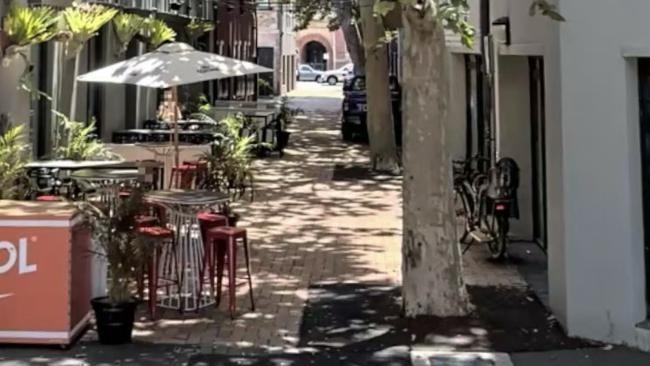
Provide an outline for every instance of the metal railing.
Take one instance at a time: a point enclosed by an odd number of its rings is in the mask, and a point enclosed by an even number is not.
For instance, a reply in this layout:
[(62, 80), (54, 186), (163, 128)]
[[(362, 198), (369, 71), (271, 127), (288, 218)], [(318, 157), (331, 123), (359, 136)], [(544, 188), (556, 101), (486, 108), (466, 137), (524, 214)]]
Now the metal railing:
[(196, 17), (204, 19), (211, 19), (211, 7), (214, 0), (94, 0), (91, 2), (114, 5), (128, 9), (136, 9), (187, 17)]

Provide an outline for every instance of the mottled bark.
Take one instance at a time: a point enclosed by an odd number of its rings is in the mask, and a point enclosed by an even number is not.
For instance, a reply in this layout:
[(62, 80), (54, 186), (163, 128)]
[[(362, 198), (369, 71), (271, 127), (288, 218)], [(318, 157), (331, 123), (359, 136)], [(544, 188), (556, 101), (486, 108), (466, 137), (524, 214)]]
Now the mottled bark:
[(403, 101), (404, 140), (403, 149), (404, 177), (403, 182), (404, 216), (403, 229), (403, 297), (405, 314), (410, 317), (421, 315), (452, 316), (464, 315), (468, 312), (469, 304), (462, 276), (462, 266), (460, 249), (457, 243), (453, 205), (452, 174), (447, 132), (448, 124), (448, 100), (449, 96), (448, 77), (445, 61), (446, 54), (444, 32), (441, 24), (409, 7), (405, 7), (403, 13), (404, 36), (403, 59), (403, 87), (405, 94)]
[(389, 68), (386, 44), (379, 40), (384, 34), (383, 26), (373, 15), (373, 8), (374, 0), (361, 0), (360, 3), (366, 63), (365, 67), (366, 75), (367, 117), (367, 124), (371, 158), (373, 169), (380, 171), (399, 172), (399, 163), (396, 144), (389, 81)]
[(354, 63), (355, 74), (362, 75), (365, 73), (365, 57), (362, 40), (356, 25), (352, 14), (353, 6), (352, 1), (338, 1), (333, 3), (335, 10), (338, 24), (343, 34), (346, 43), (346, 47), (353, 65)]

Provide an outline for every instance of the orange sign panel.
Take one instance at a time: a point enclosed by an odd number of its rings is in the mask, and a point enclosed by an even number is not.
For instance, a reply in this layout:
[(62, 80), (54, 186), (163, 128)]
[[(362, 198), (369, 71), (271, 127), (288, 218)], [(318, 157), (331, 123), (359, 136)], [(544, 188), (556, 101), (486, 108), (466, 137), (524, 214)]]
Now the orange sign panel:
[[(0, 204), (0, 342), (41, 343), (55, 343), (68, 344), (85, 325), (88, 319), (90, 294), (90, 236), (88, 230), (80, 223), (73, 207), (51, 206), (52, 203), (38, 203), (30, 202), (27, 211), (21, 211), (20, 206), (27, 203), (18, 203), (9, 209)], [(25, 214), (33, 209), (33, 205), (43, 206), (37, 216)], [(48, 215), (48, 206), (54, 210), (52, 216)]]

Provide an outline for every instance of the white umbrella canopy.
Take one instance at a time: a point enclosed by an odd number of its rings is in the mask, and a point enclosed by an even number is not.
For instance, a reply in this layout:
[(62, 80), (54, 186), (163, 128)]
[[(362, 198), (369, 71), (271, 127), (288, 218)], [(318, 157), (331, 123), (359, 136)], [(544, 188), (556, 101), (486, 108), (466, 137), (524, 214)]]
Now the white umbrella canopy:
[[(198, 51), (188, 44), (180, 42), (172, 42), (161, 46), (154, 51), (78, 76), (77, 81), (103, 83), (128, 84), (152, 88), (172, 88), (172, 97), (175, 103), (177, 99), (176, 86), (206, 81), (267, 72), (273, 72), (273, 70), (250, 62), (230, 58), (206, 52)], [(174, 127), (175, 164), (179, 165), (178, 130), (177, 121), (178, 117), (175, 112), (173, 120)]]
[(186, 43), (174, 42), (163, 45), (154, 51), (78, 76), (77, 80), (84, 82), (94, 82), (137, 85), (142, 87), (157, 88), (165, 88), (211, 80), (268, 72), (273, 72), (273, 70), (250, 62), (230, 58), (206, 52), (198, 51)]

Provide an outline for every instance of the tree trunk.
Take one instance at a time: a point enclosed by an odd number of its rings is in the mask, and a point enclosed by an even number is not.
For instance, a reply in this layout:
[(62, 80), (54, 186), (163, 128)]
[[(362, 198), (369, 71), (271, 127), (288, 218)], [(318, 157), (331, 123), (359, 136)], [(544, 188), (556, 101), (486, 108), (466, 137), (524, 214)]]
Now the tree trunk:
[(380, 171), (399, 172), (399, 165), (392, 111), (392, 105), (389, 82), (389, 68), (386, 44), (379, 41), (384, 34), (384, 29), (373, 14), (374, 0), (361, 0), (360, 3), (366, 63), (365, 67), (366, 75), (367, 124), (371, 158), (373, 169)]
[(447, 135), (449, 86), (445, 60), (446, 54), (444, 32), (441, 24), (405, 5), (403, 12), (404, 33), (403, 64), (403, 81), (405, 96), (403, 100), (404, 141), (403, 146), (404, 177), (403, 190), (404, 209), (403, 218), (403, 297), (405, 314), (410, 317), (421, 315), (458, 316), (468, 314), (469, 304), (462, 276), (462, 266), (460, 250), (457, 240), (453, 202), (452, 172)]
[(341, 1), (334, 4), (339, 25), (345, 40), (347, 49), (354, 67), (354, 73), (357, 75), (365, 75), (365, 55), (361, 37), (357, 27), (353, 22), (352, 9), (352, 1)]

